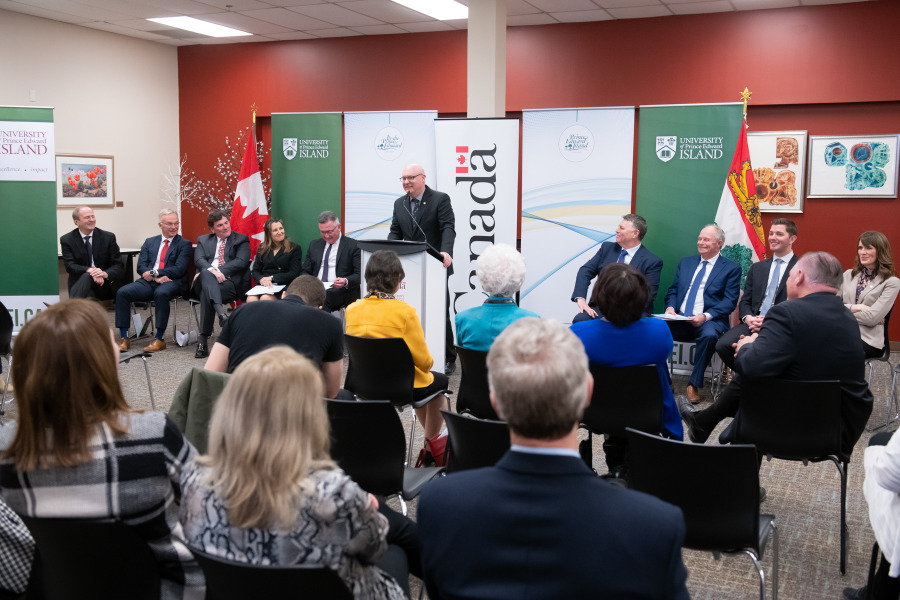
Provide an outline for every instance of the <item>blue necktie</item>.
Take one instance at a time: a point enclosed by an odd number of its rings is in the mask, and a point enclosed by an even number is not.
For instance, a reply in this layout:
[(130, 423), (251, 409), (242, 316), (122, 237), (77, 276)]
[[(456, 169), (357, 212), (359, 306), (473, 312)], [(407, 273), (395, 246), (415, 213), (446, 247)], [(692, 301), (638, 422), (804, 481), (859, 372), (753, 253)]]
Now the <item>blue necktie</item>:
[(708, 263), (709, 262), (704, 260), (701, 265), (701, 269), (699, 270), (692, 283), (686, 300), (684, 315), (687, 316), (693, 316), (694, 314), (693, 310), (700, 285), (704, 277)]
[(624, 263), (627, 261), (625, 261), (627, 254), (627, 250), (623, 249), (620, 254), (618, 258), (617, 263)]
[(779, 281), (781, 272), (782, 258), (775, 258), (775, 268), (773, 273), (763, 302), (760, 309), (760, 315), (765, 316), (772, 306), (774, 302), (776, 291), (779, 285)]
[(84, 240), (86, 252), (88, 257), (88, 262), (87, 267), (93, 267), (92, 248), (91, 240), (90, 236), (84, 236)]

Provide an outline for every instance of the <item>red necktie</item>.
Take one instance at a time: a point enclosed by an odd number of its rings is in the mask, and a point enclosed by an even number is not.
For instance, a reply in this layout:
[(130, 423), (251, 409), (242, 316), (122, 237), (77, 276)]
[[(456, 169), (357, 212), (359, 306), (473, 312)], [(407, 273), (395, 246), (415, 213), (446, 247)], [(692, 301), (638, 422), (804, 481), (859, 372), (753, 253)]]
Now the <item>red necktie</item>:
[(216, 267), (220, 269), (225, 263), (225, 258), (224, 254), (225, 250), (225, 241), (220, 241), (218, 249), (217, 258), (218, 266)]
[(170, 240), (166, 239), (163, 246), (160, 256), (158, 267), (158, 269), (163, 269), (165, 262), (165, 258), (169, 245), (169, 241)]

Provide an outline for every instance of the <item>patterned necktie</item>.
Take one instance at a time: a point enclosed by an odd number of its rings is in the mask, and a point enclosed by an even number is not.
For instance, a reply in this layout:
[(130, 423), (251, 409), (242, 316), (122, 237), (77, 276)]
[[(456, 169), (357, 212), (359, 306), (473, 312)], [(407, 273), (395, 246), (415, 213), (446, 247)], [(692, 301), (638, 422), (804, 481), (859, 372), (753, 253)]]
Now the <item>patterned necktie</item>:
[(694, 308), (699, 288), (705, 274), (708, 263), (709, 262), (704, 260), (700, 269), (692, 282), (686, 301), (684, 315), (687, 316), (694, 316)]
[(627, 253), (628, 255), (627, 250), (623, 249), (620, 254), (618, 258), (617, 263), (625, 263), (626, 261)]
[(225, 249), (225, 241), (223, 240), (218, 243), (217, 261), (218, 263), (217, 268), (221, 268), (225, 262), (225, 255), (224, 257)]
[(157, 269), (163, 269), (164, 267), (166, 254), (169, 246), (169, 239), (165, 239), (163, 247), (160, 256), (159, 263)]
[(767, 289), (766, 295), (760, 309), (760, 315), (764, 317), (773, 305), (780, 278), (782, 262), (783, 262), (781, 258), (776, 258), (774, 271), (772, 275), (771, 280)]
[(327, 244), (327, 246), (323, 261), (322, 276), (322, 282), (328, 282), (330, 253), (332, 248), (332, 244)]
[(88, 266), (93, 266), (92, 247), (91, 240), (91, 236), (84, 236), (84, 241), (88, 259)]
[(416, 214), (419, 207), (420, 200), (416, 199), (412, 199), (410, 202), (412, 216), (415, 217)]

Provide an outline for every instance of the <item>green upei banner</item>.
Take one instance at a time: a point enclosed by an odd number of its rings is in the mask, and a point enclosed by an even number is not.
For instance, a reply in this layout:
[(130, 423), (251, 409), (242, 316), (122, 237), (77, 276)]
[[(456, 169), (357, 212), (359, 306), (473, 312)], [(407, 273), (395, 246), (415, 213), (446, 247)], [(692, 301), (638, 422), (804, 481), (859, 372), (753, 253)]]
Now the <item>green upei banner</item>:
[(53, 108), (0, 106), (0, 211), (5, 225), (3, 234), (0, 238), (0, 254), (3, 258), (0, 270), (0, 300), (12, 316), (16, 331), (48, 304), (59, 302), (56, 208), (55, 162), (53, 120)]
[(654, 106), (641, 106), (639, 114), (638, 158), (636, 182), (636, 212), (647, 220), (648, 230), (644, 242), (650, 250), (664, 261), (655, 308), (656, 312), (662, 312), (666, 290), (671, 283), (679, 260), (683, 257), (697, 252), (696, 239), (702, 227), (714, 221), (739, 134), (742, 115), (742, 103)]
[(339, 217), (341, 213), (342, 120), (341, 113), (274, 113), (271, 119), (272, 161), (271, 216), (283, 219), (286, 231), (291, 240), (300, 245), (305, 253), (309, 242), (320, 236), (316, 217), (324, 210), (333, 210)]

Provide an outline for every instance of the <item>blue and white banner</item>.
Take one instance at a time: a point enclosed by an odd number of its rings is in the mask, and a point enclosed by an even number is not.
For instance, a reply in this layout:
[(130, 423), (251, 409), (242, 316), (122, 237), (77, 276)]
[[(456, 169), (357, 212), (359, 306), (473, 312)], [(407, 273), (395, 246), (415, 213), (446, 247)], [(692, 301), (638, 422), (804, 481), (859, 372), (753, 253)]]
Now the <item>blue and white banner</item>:
[(344, 112), (345, 160), (345, 192), (344, 217), (346, 233), (355, 239), (387, 239), (392, 216), (394, 200), (405, 193), (399, 180), (403, 167), (413, 163), (422, 165), (432, 188), (435, 175), (435, 156), (434, 127), (437, 111), (405, 112)]
[(627, 107), (523, 111), (522, 237), (521, 248), (527, 267), (527, 276), (520, 295), (520, 306), (544, 316), (568, 324), (579, 309), (570, 300), (578, 268), (593, 256), (603, 241), (614, 240), (616, 227), (622, 216), (631, 212), (631, 202), (634, 138), (634, 108)]
[(519, 121), (515, 119), (442, 119), (435, 122), (437, 173), (437, 189), (450, 195), (456, 220), (456, 233), (453, 264), (454, 272), (449, 281), (451, 319), (458, 312), (482, 304), (485, 296), (475, 275), (475, 261), (488, 246), (498, 242), (516, 247), (518, 212), (518, 181)]

